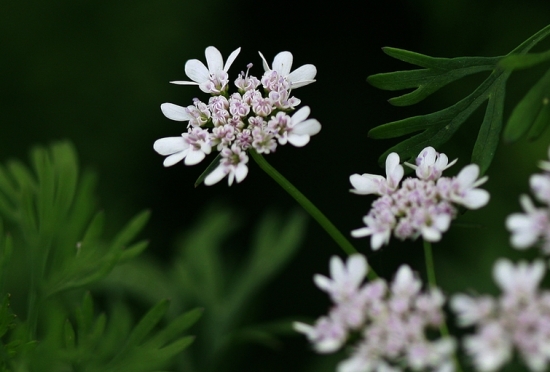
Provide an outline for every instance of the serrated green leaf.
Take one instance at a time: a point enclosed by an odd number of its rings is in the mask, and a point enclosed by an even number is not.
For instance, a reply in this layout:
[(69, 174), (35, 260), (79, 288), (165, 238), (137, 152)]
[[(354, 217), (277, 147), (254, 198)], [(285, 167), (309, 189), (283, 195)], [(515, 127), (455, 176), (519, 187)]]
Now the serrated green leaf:
[[(385, 124), (372, 129), (368, 135), (374, 138), (390, 138), (423, 131), (387, 150), (378, 160), (382, 166), (388, 154), (396, 151), (402, 159), (412, 159), (426, 146), (436, 147), (446, 142), (481, 103), (490, 97), (496, 97), (488, 104), (483, 124), (474, 150), (473, 159), (480, 162), (483, 170), (487, 170), (492, 159), (498, 143), (496, 133), (500, 131), (502, 119), (502, 109), (501, 100), (504, 95), (503, 86), (512, 69), (505, 69), (496, 62), (514, 55), (524, 55), (537, 43), (550, 34), (550, 26), (547, 26), (521, 44), (505, 57), (478, 58), (474, 57), (464, 57), (449, 59), (435, 58), (412, 52), (393, 48), (385, 48), (384, 52), (397, 59), (428, 68), (424, 70), (404, 71), (374, 75), (368, 79), (378, 87), (392, 90), (414, 88), (418, 89), (392, 100), (392, 104), (411, 104), (417, 102), (447, 83), (468, 74), (486, 70), (493, 70), (490, 76), (470, 95), (449, 108), (434, 113), (401, 120)], [(532, 57), (507, 59), (506, 66), (516, 66), (539, 63), (550, 57), (545, 54)], [(539, 122), (542, 128), (545, 116)], [(538, 127), (533, 133), (541, 132)], [(457, 70), (453, 73), (447, 73), (452, 70)], [(518, 128), (514, 126), (512, 132)]]
[(202, 182), (203, 183), (205, 178), (219, 165), (221, 157), (221, 151), (201, 174), (195, 182), (194, 185), (195, 188), (199, 186)]
[(545, 97), (542, 102), (543, 107), (541, 109), (527, 135), (528, 140), (533, 140), (537, 139), (550, 124), (550, 91), (549, 93), (549, 97)]
[(133, 244), (127, 248), (122, 251), (120, 255), (117, 263), (120, 264), (124, 263), (136, 257), (142, 253), (148, 246), (149, 245), (149, 241), (140, 241), (140, 242)]
[(398, 97), (391, 98), (389, 101), (392, 105), (399, 106), (405, 106), (414, 104), (419, 102), (446, 85), (463, 77), (480, 72), (491, 70), (494, 68), (500, 57), (492, 57), (488, 58), (478, 57), (442, 58), (435, 58), (417, 53), (395, 48), (383, 48), (384, 52), (393, 57), (428, 69), (423, 69), (376, 74), (368, 77), (367, 81), (374, 86), (378, 88), (392, 91), (405, 89), (416, 88), (415, 90)]
[(170, 304), (170, 301), (165, 299), (161, 301), (150, 310), (140, 321), (132, 331), (126, 343), (122, 348), (119, 354), (120, 355), (126, 351), (134, 347), (137, 347), (160, 321), (164, 316)]
[(500, 80), (495, 83), (493, 91), (488, 98), (488, 104), (483, 121), (480, 128), (476, 142), (475, 142), (472, 154), (472, 162), (479, 165), (481, 175), (485, 174), (491, 163), (496, 151), (500, 138), (503, 121), (502, 119), (504, 107), (505, 90), (506, 76), (501, 76)]
[(111, 245), (112, 249), (123, 249), (140, 232), (147, 222), (150, 216), (150, 211), (146, 210), (140, 213), (133, 218), (115, 237)]
[(97, 213), (89, 224), (83, 237), (81, 241), (81, 245), (87, 245), (85, 244), (96, 242), (100, 238), (103, 231), (104, 224), (105, 220), (105, 215), (103, 211)]
[(202, 315), (205, 310), (201, 308), (197, 308), (183, 314), (179, 316), (168, 324), (165, 328), (161, 330), (155, 335), (147, 341), (148, 347), (155, 348), (160, 348), (168, 344), (172, 340), (181, 335), (182, 332), (190, 327), (198, 321)]
[[(518, 104), (517, 104), (509, 118), (504, 130), (503, 137), (506, 142), (513, 142), (518, 140), (522, 137), (527, 134), (529, 130), (533, 125), (539, 114), (546, 106), (544, 103), (550, 96), (550, 70), (548, 70), (535, 85), (534, 84)], [(537, 127), (535, 132), (541, 132), (543, 128)], [(544, 126), (544, 122), (538, 124)]]

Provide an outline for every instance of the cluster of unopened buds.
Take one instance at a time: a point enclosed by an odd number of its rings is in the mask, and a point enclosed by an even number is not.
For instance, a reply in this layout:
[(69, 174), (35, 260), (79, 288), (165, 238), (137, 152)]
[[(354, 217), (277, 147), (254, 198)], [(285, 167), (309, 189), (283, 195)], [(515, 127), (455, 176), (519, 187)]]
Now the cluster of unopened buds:
[(456, 347), (456, 341), (448, 336), (435, 339), (428, 335), (439, 329), (445, 320), (442, 309), (445, 299), (440, 290), (433, 288), (427, 291), (422, 291), (422, 283), (414, 274), (409, 266), (403, 265), (399, 268), (393, 281), (389, 283), (382, 279), (378, 279), (362, 284), (369, 268), (364, 255), (356, 254), (349, 257), (345, 265), (339, 257), (333, 256), (330, 262), (330, 278), (318, 274), (314, 276), (314, 281), (319, 288), (329, 294), (333, 303), (328, 315), (319, 318), (313, 326), (298, 322), (294, 322), (294, 328), (308, 337), (316, 351), (323, 353), (331, 353), (337, 351), (350, 340), (358, 336), (359, 340), (352, 348), (352, 355), (338, 364), (337, 372), (398, 372), (407, 367), (415, 371), (453, 371), (453, 357)]
[(187, 131), (180, 136), (159, 139), (154, 144), (154, 148), (159, 154), (167, 156), (163, 166), (171, 166), (183, 160), (186, 165), (196, 165), (214, 150), (219, 152), (215, 169), (204, 178), (205, 185), (212, 185), (227, 176), (229, 185), (234, 181), (241, 182), (248, 173), (248, 158), (247, 151), (254, 151), (260, 154), (268, 154), (275, 151), (278, 145), (291, 144), (299, 148), (307, 144), (312, 136), (320, 131), (322, 125), (315, 119), (308, 119), (311, 110), (306, 106), (294, 112), (301, 101), (292, 95), (294, 89), (315, 82), (316, 68), (309, 63), (291, 72), (293, 57), (290, 52), (282, 52), (276, 55), (271, 68), (260, 52), (265, 72), (260, 79), (248, 74), (252, 64), (247, 65), (247, 71), (240, 73), (234, 82), (237, 92), (229, 93), (229, 83), (228, 70), (240, 52), (240, 48), (232, 52), (224, 65), (220, 51), (213, 47), (207, 47), (206, 52), (207, 67), (200, 60), (188, 60), (185, 66), (185, 72), (192, 81), (173, 81), (174, 84), (189, 85), (198, 85), (202, 91), (211, 95), (207, 103), (195, 98), (193, 104), (185, 107), (169, 103), (162, 104), (161, 109), (165, 116), (171, 120), (188, 122)]
[(425, 240), (431, 242), (439, 241), (443, 232), (447, 231), (457, 212), (457, 206), (463, 206), (469, 209), (479, 209), (489, 202), (489, 192), (476, 187), (486, 182), (487, 177), (478, 178), (480, 170), (476, 163), (464, 167), (456, 177), (443, 177), (442, 172), (454, 164), (456, 160), (449, 163), (447, 156), (431, 147), (424, 148), (416, 159), (416, 164), (404, 163), (415, 170), (418, 178), (408, 177), (402, 182), (404, 171), (397, 153), (390, 153), (386, 160), (386, 177), (370, 174), (354, 174), (349, 178), (352, 185), (351, 192), (364, 195), (373, 194), (381, 196), (372, 203), (372, 208), (363, 219), (366, 226), (352, 231), (354, 237), (371, 236), (371, 247), (375, 250), (388, 243), (392, 232), (399, 239), (415, 239), (420, 236)]

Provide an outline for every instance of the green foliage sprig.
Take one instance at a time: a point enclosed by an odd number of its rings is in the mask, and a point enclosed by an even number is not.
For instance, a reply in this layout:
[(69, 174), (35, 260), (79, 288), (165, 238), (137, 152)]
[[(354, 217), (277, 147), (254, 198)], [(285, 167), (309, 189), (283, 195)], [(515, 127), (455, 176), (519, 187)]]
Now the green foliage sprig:
[[(506, 80), (514, 70), (527, 68), (550, 60), (550, 51), (536, 54), (527, 54), (530, 49), (550, 34), (550, 26), (547, 26), (525, 41), (506, 56), (494, 57), (478, 57), (436, 58), (405, 50), (393, 48), (383, 48), (383, 52), (395, 58), (424, 68), (422, 69), (375, 74), (369, 77), (368, 82), (381, 89), (397, 90), (417, 88), (413, 91), (389, 100), (391, 104), (398, 106), (412, 105), (421, 101), (449, 83), (478, 72), (491, 71), (490, 75), (468, 96), (448, 108), (429, 114), (411, 117), (377, 126), (369, 132), (369, 136), (376, 139), (393, 138), (420, 132), (394, 146), (381, 155), (379, 162), (383, 163), (389, 153), (396, 152), (404, 159), (411, 159), (427, 146), (437, 147), (448, 141), (466, 120), (483, 102), (488, 101), (483, 120), (472, 153), (472, 162), (477, 163), (483, 174), (489, 168), (499, 142), (503, 123), (503, 112)], [(506, 126), (503, 138), (508, 141), (515, 141), (528, 132), (530, 138), (536, 138), (549, 123), (550, 111), (548, 105), (550, 78), (547, 73), (526, 95), (516, 108)], [(524, 115), (528, 110), (531, 114), (526, 119)]]
[[(181, 335), (185, 330), (197, 321), (203, 311), (196, 309), (173, 317), (167, 324), (163, 323), (170, 302), (162, 298), (134, 325), (132, 312), (121, 302), (114, 305), (109, 314), (103, 313), (96, 316), (89, 287), (109, 274), (115, 267), (136, 257), (147, 247), (148, 241), (134, 241), (148, 220), (150, 212), (144, 211), (135, 217), (111, 239), (104, 236), (105, 212), (96, 210), (94, 190), (95, 176), (91, 173), (80, 174), (76, 152), (69, 142), (58, 142), (48, 148), (36, 147), (31, 152), (32, 169), (16, 159), (0, 166), (0, 294), (4, 300), (0, 304), (0, 371), (128, 371), (152, 371), (171, 364), (175, 356), (190, 345), (194, 337)], [(75, 308), (75, 297), (85, 297), (81, 306)]]

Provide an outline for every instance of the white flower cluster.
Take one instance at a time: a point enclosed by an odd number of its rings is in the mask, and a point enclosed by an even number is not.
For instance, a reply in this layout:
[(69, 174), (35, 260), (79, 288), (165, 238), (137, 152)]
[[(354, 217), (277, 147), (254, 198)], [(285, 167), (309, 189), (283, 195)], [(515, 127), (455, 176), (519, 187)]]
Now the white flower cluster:
[(431, 147), (426, 147), (416, 159), (416, 165), (404, 163), (415, 170), (418, 178), (408, 177), (400, 184), (405, 172), (397, 153), (390, 153), (386, 160), (386, 178), (378, 175), (367, 174), (350, 176), (350, 181), (353, 187), (350, 191), (357, 194), (375, 194), (381, 196), (372, 203), (372, 208), (363, 219), (366, 226), (352, 231), (352, 236), (357, 237), (371, 236), (371, 247), (375, 250), (388, 243), (392, 232), (398, 238), (402, 240), (409, 238), (414, 239), (421, 235), (426, 241), (434, 242), (441, 240), (441, 234), (448, 230), (451, 221), (456, 215), (458, 204), (470, 209), (481, 208), (489, 202), (489, 192), (476, 188), (487, 180), (487, 176), (479, 179), (479, 167), (475, 164), (467, 165), (456, 177), (442, 177), (442, 172), (454, 164), (456, 160), (448, 164), (447, 155), (438, 153)]
[[(516, 248), (521, 249), (526, 249), (540, 242), (542, 251), (546, 254), (550, 254), (550, 162), (546, 161), (541, 161), (540, 166), (544, 171), (544, 173), (535, 174), (530, 177), (530, 187), (537, 200), (546, 206), (538, 209), (527, 195), (521, 195), (520, 201), (525, 213), (515, 213), (509, 216), (506, 221), (506, 226), (511, 232), (511, 245)], [(550, 157), (550, 148), (548, 156)]]
[(475, 368), (479, 371), (496, 371), (512, 359), (515, 347), (521, 358), (531, 371), (545, 371), (550, 361), (550, 291), (541, 291), (538, 287), (545, 271), (545, 264), (539, 260), (531, 264), (522, 261), (516, 265), (505, 259), (500, 259), (495, 264), (493, 271), (494, 279), (502, 291), (501, 297), (495, 298), (487, 295), (476, 297), (463, 294), (454, 295), (450, 302), (451, 307), (457, 315), (459, 325), (466, 327), (475, 325), (475, 334), (464, 337), (463, 344), (466, 351), (473, 359)]
[(238, 91), (228, 94), (229, 80), (227, 72), (239, 53), (240, 48), (232, 52), (225, 64), (219, 51), (213, 47), (207, 47), (206, 52), (207, 67), (198, 60), (188, 60), (185, 66), (185, 72), (192, 81), (175, 81), (171, 83), (185, 85), (198, 85), (203, 92), (212, 94), (207, 103), (195, 99), (192, 106), (183, 107), (168, 103), (161, 104), (161, 109), (165, 116), (171, 120), (188, 122), (188, 130), (180, 136), (159, 139), (154, 144), (154, 148), (159, 154), (167, 156), (163, 165), (167, 167), (182, 161), (187, 165), (194, 165), (200, 163), (214, 149), (220, 152), (219, 164), (204, 180), (205, 185), (213, 185), (228, 175), (229, 186), (235, 181), (240, 183), (248, 174), (248, 157), (246, 153), (249, 149), (264, 155), (275, 151), (278, 145), (289, 143), (297, 147), (301, 147), (307, 144), (311, 136), (317, 134), (322, 127), (316, 119), (307, 119), (311, 110), (306, 106), (288, 116), (301, 103), (299, 99), (291, 95), (292, 90), (315, 81), (316, 69), (314, 65), (305, 65), (291, 72), (293, 57), (290, 52), (281, 52), (275, 58), (271, 69), (260, 52), (265, 72), (260, 80), (248, 73), (253, 64), (249, 64), (247, 72), (241, 72), (234, 83)]
[(453, 357), (456, 347), (454, 339), (447, 337), (434, 340), (427, 337), (427, 331), (436, 330), (444, 321), (444, 315), (441, 308), (445, 300), (443, 294), (437, 289), (421, 292), (422, 283), (413, 273), (409, 266), (401, 265), (391, 285), (381, 278), (362, 285), (368, 270), (367, 261), (363, 255), (356, 254), (349, 257), (345, 265), (340, 258), (333, 256), (330, 262), (331, 278), (316, 274), (313, 279), (318, 287), (329, 294), (334, 304), (328, 315), (319, 318), (313, 326), (297, 322), (293, 323), (295, 330), (305, 334), (319, 353), (330, 353), (339, 350), (352, 334), (359, 334), (361, 340), (352, 347), (352, 355), (338, 365), (337, 372), (381, 372), (400, 371), (407, 367), (415, 371), (442, 371), (449, 372), (454, 370)]

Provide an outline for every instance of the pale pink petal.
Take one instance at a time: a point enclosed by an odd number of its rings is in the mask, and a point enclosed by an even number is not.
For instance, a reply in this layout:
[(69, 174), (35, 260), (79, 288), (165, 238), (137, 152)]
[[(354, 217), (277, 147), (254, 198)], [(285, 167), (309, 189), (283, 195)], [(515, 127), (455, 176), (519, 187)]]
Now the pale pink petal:
[(386, 180), (383, 177), (378, 175), (365, 174), (361, 175), (357, 174), (350, 175), (350, 182), (354, 188), (349, 191), (356, 194), (366, 195), (371, 194), (377, 194), (379, 191), (380, 184)]

